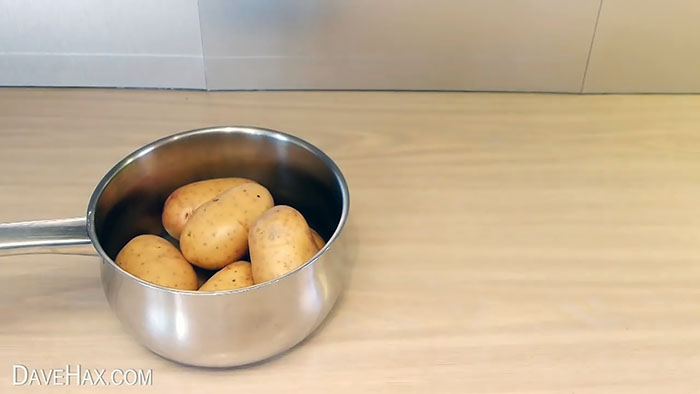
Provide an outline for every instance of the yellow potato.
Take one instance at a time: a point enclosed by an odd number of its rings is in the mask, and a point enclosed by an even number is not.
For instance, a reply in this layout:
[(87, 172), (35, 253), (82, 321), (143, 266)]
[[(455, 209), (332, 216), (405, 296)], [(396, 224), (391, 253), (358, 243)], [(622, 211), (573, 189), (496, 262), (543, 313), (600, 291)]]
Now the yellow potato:
[(253, 182), (252, 180), (244, 178), (217, 178), (191, 183), (177, 189), (168, 197), (165, 203), (162, 215), (162, 223), (167, 232), (176, 239), (180, 238), (181, 232), (185, 224), (194, 211), (200, 206), (206, 202), (218, 196), (227, 190), (240, 185)]
[(183, 229), (180, 239), (180, 248), (185, 258), (191, 263), (204, 269), (219, 269), (239, 259), (245, 255), (248, 249), (248, 230), (251, 223), (259, 216), (274, 205), (272, 197), (266, 188), (256, 183), (248, 183), (229, 190), (201, 206), (193, 213)]
[(246, 261), (242, 260), (227, 265), (220, 270), (199, 288), (200, 291), (215, 291), (232, 290), (250, 286), (254, 284), (251, 271), (251, 264)]
[(116, 264), (129, 273), (146, 281), (166, 287), (184, 290), (196, 290), (198, 283), (197, 276), (192, 266), (187, 262), (178, 249), (166, 240), (156, 235), (141, 235), (134, 238), (125, 245), (116, 257)]
[(324, 245), (325, 247), (325, 242), (323, 238), (313, 229), (310, 229), (313, 239), (315, 244), (319, 250), (323, 248)]
[(296, 210), (288, 206), (280, 205), (267, 211), (255, 221), (249, 232), (249, 242), (253, 279), (256, 284), (275, 279), (293, 270), (308, 261), (319, 249), (315, 243), (311, 230), (303, 216)]

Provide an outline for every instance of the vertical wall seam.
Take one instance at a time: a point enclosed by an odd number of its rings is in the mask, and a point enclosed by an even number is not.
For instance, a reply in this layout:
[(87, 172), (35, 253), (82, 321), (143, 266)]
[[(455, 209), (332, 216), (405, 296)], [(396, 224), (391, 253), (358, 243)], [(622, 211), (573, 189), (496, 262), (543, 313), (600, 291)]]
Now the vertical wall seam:
[(585, 84), (590, 62), (596, 34), (599, 20), (603, 4), (603, 0), (600, 1), (596, 18), (593, 31), (588, 54), (586, 62), (583, 76), (579, 93), (583, 93), (584, 91)]
[(202, 70), (204, 81), (204, 90), (207, 91), (209, 90), (206, 65), (205, 56), (204, 44), (203, 40), (202, 21), (200, 7), (200, 0), (197, 0), (198, 28), (199, 26), (200, 40), (201, 55), (202, 65)]

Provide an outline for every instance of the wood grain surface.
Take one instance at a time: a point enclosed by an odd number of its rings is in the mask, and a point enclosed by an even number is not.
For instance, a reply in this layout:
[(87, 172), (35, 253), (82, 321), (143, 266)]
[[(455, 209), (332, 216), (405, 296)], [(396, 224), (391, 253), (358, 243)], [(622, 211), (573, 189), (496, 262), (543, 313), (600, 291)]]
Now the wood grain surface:
[[(319, 146), (335, 159), (348, 178), (352, 199), (350, 236), (356, 261), (349, 289), (324, 325), (301, 345), (276, 358), (247, 367), (220, 370), (185, 367), (153, 355), (124, 332), (103, 298), (95, 257), (19, 256), (2, 258), (0, 276), (0, 392), (70, 392), (335, 393), (696, 393), (700, 382), (700, 96), (595, 96), (504, 94), (345, 92), (212, 92), (69, 89), (1, 89), (0, 94), (0, 221), (81, 216), (94, 185), (115, 162), (141, 145), (174, 132), (214, 125), (256, 125), (293, 133)], [(152, 368), (153, 384), (147, 387), (12, 386), (12, 364), (38, 368), (61, 368), (68, 364), (92, 368)]]

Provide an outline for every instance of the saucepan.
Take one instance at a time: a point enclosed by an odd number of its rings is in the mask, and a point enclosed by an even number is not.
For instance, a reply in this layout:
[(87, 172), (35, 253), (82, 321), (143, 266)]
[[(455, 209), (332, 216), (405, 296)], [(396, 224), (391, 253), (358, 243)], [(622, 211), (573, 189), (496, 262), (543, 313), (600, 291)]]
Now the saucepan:
[[(349, 192), (344, 176), (334, 162), (318, 148), (296, 137), (276, 131), (252, 127), (215, 127), (182, 132), (153, 142), (135, 151), (114, 166), (98, 184), (89, 201), (85, 218), (0, 224), (0, 255), (37, 253), (98, 254), (102, 261), (100, 267), (102, 285), (109, 304), (126, 329), (144, 346), (163, 357), (188, 365), (216, 367), (238, 366), (262, 360), (285, 351), (303, 340), (323, 321), (340, 295), (348, 275), (342, 237), (349, 211)], [(114, 261), (119, 250), (133, 237), (140, 234), (165, 234), (161, 221), (161, 212), (167, 196), (178, 187), (199, 180), (230, 176), (247, 177), (269, 188), (277, 203), (294, 206), (327, 241), (326, 245), (308, 262), (278, 279), (237, 290), (213, 292), (182, 291), (163, 287), (143, 281), (121, 269)]]

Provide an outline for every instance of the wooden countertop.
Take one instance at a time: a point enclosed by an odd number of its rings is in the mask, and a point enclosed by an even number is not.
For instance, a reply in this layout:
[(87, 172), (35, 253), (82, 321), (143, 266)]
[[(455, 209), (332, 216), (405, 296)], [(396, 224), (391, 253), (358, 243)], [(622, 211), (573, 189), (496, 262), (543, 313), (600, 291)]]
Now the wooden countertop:
[[(185, 367), (155, 356), (125, 334), (103, 298), (95, 257), (19, 256), (2, 258), (0, 275), (0, 392), (33, 392), (37, 387), (12, 386), (12, 364), (48, 369), (80, 364), (85, 368), (151, 368), (154, 385), (144, 388), (110, 387), (111, 391), (268, 393), (272, 392), (341, 393), (696, 393), (700, 380), (700, 96), (592, 96), (525, 94), (330, 92), (214, 92), (71, 89), (0, 89), (0, 221), (81, 216), (96, 182), (117, 160), (149, 141), (179, 131), (213, 125), (257, 125), (293, 133), (316, 144), (335, 159), (348, 178), (352, 197), (351, 217), (357, 258), (350, 287), (327, 321), (310, 339), (283, 355), (249, 367), (221, 370)], [(96, 391), (95, 387), (42, 387), (44, 392)]]

